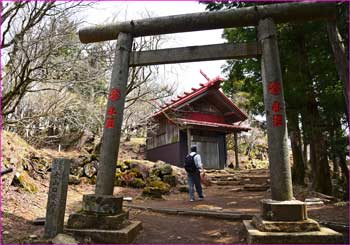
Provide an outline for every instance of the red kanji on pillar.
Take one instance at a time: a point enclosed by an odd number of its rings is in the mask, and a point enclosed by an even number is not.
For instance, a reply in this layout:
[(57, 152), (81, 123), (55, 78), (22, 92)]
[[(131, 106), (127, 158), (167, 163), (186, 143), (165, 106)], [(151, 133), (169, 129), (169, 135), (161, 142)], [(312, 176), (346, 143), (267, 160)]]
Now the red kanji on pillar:
[(282, 115), (278, 114), (274, 115), (273, 116), (273, 126), (275, 127), (282, 126), (283, 121), (282, 123), (283, 118)]
[(268, 86), (268, 90), (270, 94), (275, 95), (279, 95), (281, 91), (281, 83), (278, 81), (272, 81), (274, 82), (269, 82)]
[(117, 112), (115, 108), (115, 107), (112, 106), (108, 108), (107, 115), (112, 116), (117, 114)]
[(109, 128), (114, 128), (115, 126), (115, 119), (113, 118), (107, 118), (106, 122), (106, 126), (104, 127)]
[(109, 99), (112, 101), (115, 101), (120, 99), (121, 95), (120, 90), (117, 88), (115, 88), (111, 90), (109, 95)]
[(276, 101), (274, 101), (272, 105), (272, 111), (275, 112), (279, 112), (281, 109), (280, 102)]

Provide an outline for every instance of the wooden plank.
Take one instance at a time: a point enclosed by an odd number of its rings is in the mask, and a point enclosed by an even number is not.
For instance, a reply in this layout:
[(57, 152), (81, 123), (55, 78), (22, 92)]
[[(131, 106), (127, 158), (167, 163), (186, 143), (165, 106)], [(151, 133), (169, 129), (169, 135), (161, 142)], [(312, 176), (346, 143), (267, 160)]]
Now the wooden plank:
[(173, 48), (156, 50), (136, 52), (131, 52), (129, 66), (142, 66), (149, 65), (166, 64), (177, 63), (192, 62), (214, 60), (230, 59), (251, 58), (256, 57), (261, 54), (261, 50), (258, 44), (254, 42), (250, 43), (229, 43), (209, 45), (199, 46), (192, 46), (180, 48)]
[(246, 7), (237, 9), (237, 8), (225, 10), (177, 15), (134, 20), (103, 25), (99, 25), (83, 28), (79, 30), (79, 38), (82, 43), (90, 43), (117, 39), (120, 32), (132, 33), (133, 37), (165, 34), (215, 29), (248, 26), (257, 26), (259, 19), (264, 19), (269, 17), (274, 19), (276, 23), (283, 23), (293, 21), (305, 21), (319, 19), (335, 19), (336, 13), (336, 3), (316, 2), (297, 2), (293, 3), (285, 3)]

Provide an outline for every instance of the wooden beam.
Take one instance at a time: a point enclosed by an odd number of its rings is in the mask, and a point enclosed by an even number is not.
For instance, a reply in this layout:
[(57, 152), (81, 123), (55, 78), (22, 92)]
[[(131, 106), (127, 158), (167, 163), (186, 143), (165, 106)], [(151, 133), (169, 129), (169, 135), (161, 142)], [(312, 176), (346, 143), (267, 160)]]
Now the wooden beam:
[(173, 48), (156, 50), (136, 52), (131, 53), (129, 65), (132, 66), (139, 66), (152, 65), (163, 64), (180, 63), (189, 62), (204, 61), (213, 60), (232, 59), (251, 58), (256, 57), (261, 54), (261, 50), (257, 43), (253, 42), (251, 43), (235, 43), (237, 44), (229, 43), (219, 44), (199, 46), (194, 46), (179, 48)]
[(256, 6), (218, 11), (186, 14), (151, 18), (121, 22), (117, 23), (87, 27), (79, 30), (79, 37), (81, 42), (86, 43), (90, 43), (117, 39), (118, 33), (122, 32), (131, 33), (133, 37), (155, 35), (184, 32), (236, 27), (249, 26), (256, 26), (260, 19), (273, 18), (276, 23), (282, 23), (296, 21), (304, 21), (320, 19), (335, 19), (336, 13), (336, 3), (318, 2), (295, 2), (293, 3), (285, 3)]
[(187, 142), (188, 154), (192, 153), (191, 152), (191, 143), (192, 145), (191, 138), (191, 131), (190, 127), (187, 127), (186, 131), (187, 135)]

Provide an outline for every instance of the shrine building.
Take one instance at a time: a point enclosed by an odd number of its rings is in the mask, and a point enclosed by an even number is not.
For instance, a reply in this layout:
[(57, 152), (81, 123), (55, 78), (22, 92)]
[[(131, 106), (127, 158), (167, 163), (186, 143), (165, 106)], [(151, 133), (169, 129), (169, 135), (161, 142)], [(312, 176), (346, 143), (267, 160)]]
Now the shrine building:
[[(172, 99), (170, 103), (166, 103), (160, 107), (160, 110), (151, 117), (152, 124), (155, 126), (147, 131), (146, 154), (146, 159), (153, 161), (161, 160), (170, 164), (182, 167), (184, 163), (185, 156), (187, 155), (191, 145), (197, 145), (197, 151), (201, 156), (203, 164), (205, 169), (221, 169), (226, 166), (227, 156), (226, 135), (231, 134), (236, 134), (235, 140), (238, 132), (249, 131), (250, 127), (240, 126), (241, 123), (247, 119), (247, 115), (243, 112), (226, 96), (220, 90), (220, 83), (224, 80), (218, 77), (210, 79), (203, 73), (207, 80), (205, 84), (201, 83), (199, 88), (192, 88), (192, 92), (185, 92), (183, 96), (178, 96), (177, 99)], [(238, 154), (236, 147), (235, 154)]]

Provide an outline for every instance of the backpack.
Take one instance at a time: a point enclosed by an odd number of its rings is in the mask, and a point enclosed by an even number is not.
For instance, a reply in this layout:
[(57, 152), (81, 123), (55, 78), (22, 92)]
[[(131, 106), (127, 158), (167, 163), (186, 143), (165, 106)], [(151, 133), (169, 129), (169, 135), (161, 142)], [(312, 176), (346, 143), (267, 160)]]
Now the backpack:
[(186, 171), (186, 172), (190, 173), (194, 173), (197, 169), (196, 165), (195, 164), (194, 157), (198, 154), (194, 154), (192, 157), (190, 154), (188, 154), (185, 159), (185, 162), (184, 167)]

